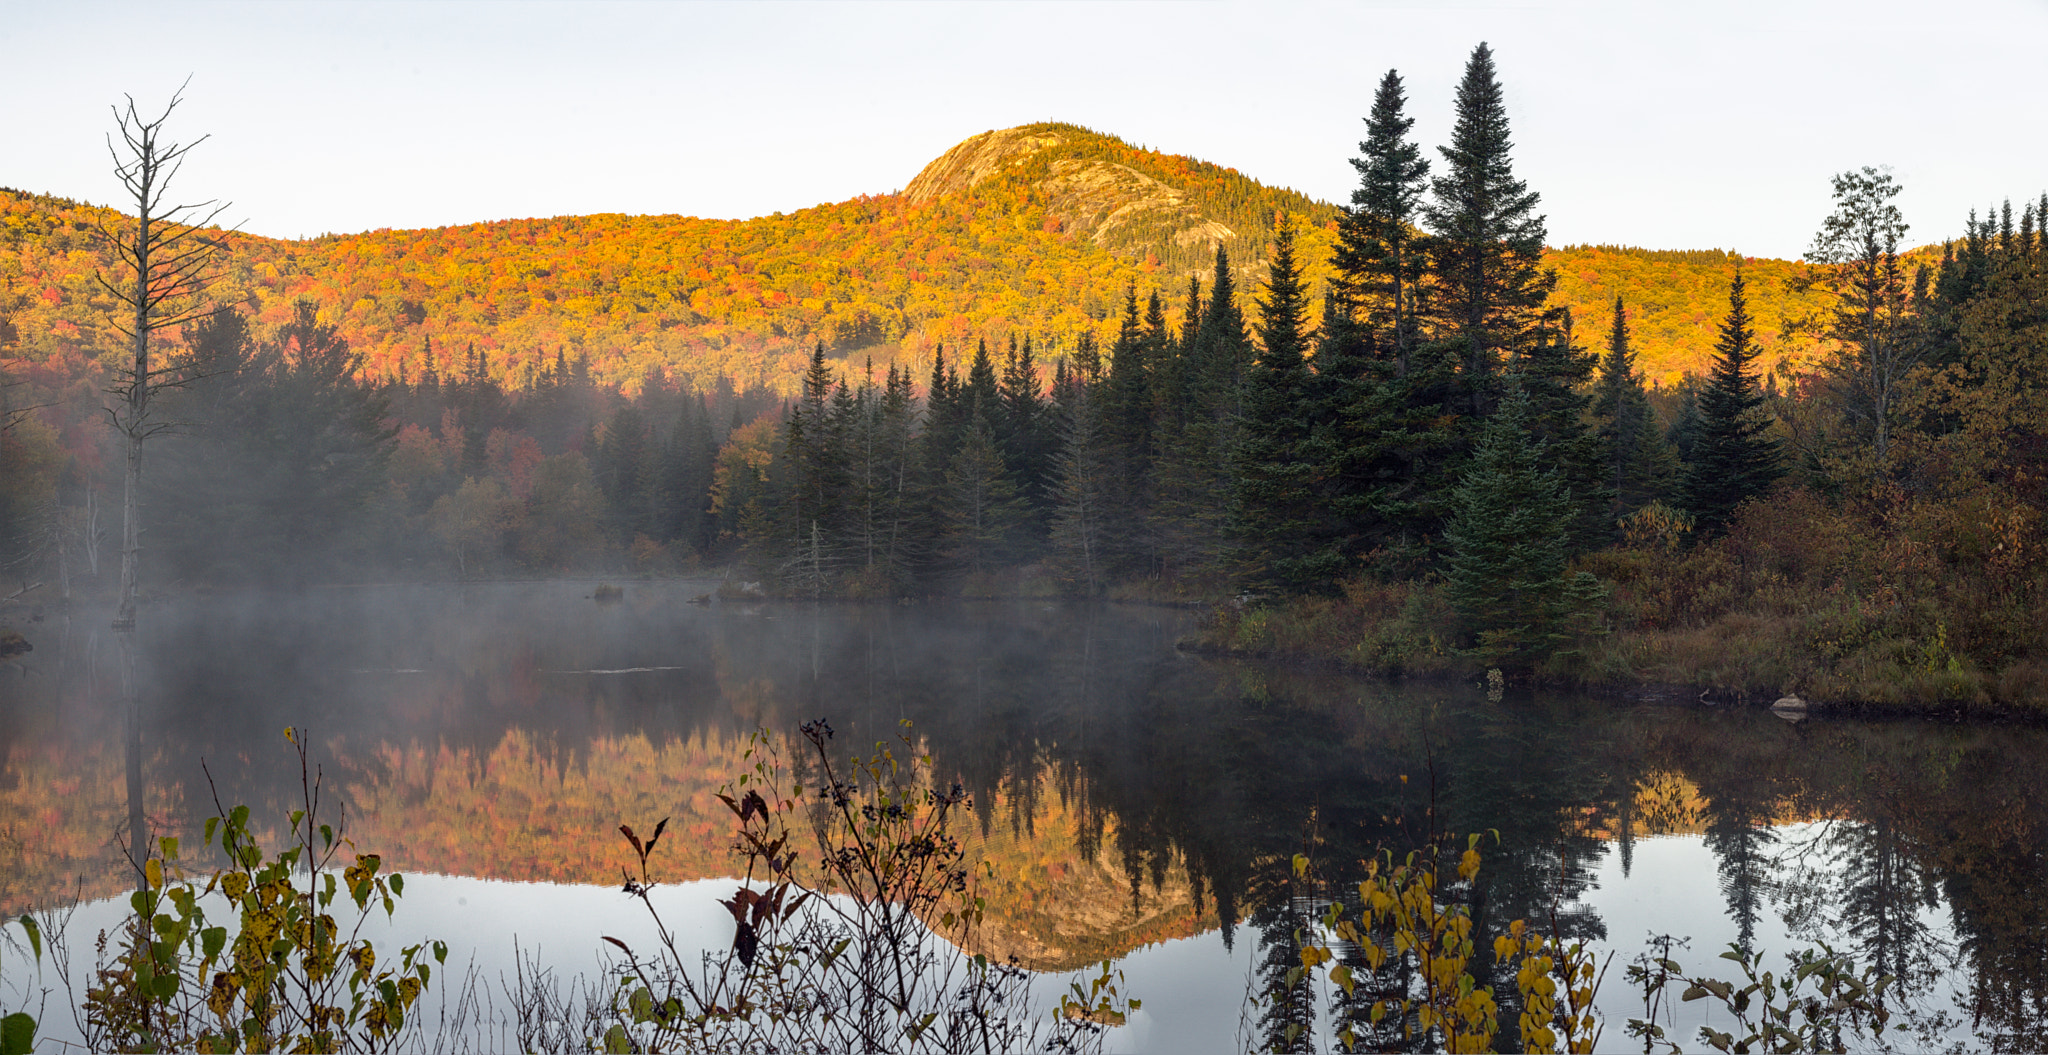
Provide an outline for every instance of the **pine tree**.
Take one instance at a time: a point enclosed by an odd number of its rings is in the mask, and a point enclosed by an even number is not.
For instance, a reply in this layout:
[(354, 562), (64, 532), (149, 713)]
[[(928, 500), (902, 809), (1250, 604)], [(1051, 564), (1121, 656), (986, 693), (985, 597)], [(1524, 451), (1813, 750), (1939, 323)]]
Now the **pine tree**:
[(1447, 529), (1446, 592), (1475, 640), (1477, 653), (1498, 666), (1527, 667), (1555, 651), (1581, 628), (1576, 624), (1599, 597), (1599, 585), (1586, 572), (1567, 578), (1566, 559), (1575, 518), (1572, 500), (1543, 440), (1532, 432), (1535, 414), (1518, 378), (1512, 376), (1500, 409), (1484, 426), (1470, 464), (1451, 498), (1452, 513)]
[(1739, 270), (1730, 285), (1730, 309), (1721, 327), (1714, 369), (1698, 396), (1699, 428), (1680, 488), (1680, 504), (1694, 515), (1698, 529), (1710, 534), (1725, 530), (1740, 504), (1765, 493), (1784, 473), (1780, 443), (1766, 435), (1771, 425), (1759, 411), (1765, 400), (1750, 369), (1755, 353), (1744, 283)]
[(1431, 182), (1433, 202), (1424, 212), (1433, 230), (1431, 262), (1437, 288), (1434, 310), (1442, 339), (1460, 359), (1462, 402), (1471, 413), (1482, 416), (1492, 407), (1493, 374), (1507, 358), (1528, 348), (1556, 277), (1540, 268), (1545, 219), (1534, 212), (1540, 197), (1513, 176), (1507, 115), (1490, 48), (1482, 42), (1472, 53), (1456, 96), (1457, 119), (1451, 144), (1440, 149), (1445, 171)]

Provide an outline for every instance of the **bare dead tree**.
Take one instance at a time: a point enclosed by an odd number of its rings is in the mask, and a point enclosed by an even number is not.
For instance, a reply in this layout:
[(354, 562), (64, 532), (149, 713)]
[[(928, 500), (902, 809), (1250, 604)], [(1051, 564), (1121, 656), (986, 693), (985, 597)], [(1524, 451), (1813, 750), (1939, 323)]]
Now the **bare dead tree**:
[(167, 348), (156, 359), (155, 334), (213, 313), (203, 294), (217, 276), (212, 266), (224, 245), (217, 231), (207, 232), (227, 204), (212, 200), (190, 204), (169, 204), (168, 192), (188, 152), (208, 137), (184, 144), (166, 140), (163, 127), (182, 100), (183, 85), (158, 117), (144, 118), (131, 95), (113, 110), (120, 141), (107, 137), (116, 175), (137, 210), (132, 222), (101, 220), (100, 235), (116, 257), (111, 276), (103, 270), (97, 280), (121, 308), (112, 321), (131, 348), (108, 391), (114, 398), (107, 409), (113, 425), (125, 440), (126, 454), (120, 594), (114, 629), (131, 632), (135, 622), (140, 545), (139, 503), (145, 441), (173, 425), (157, 417), (153, 401), (162, 390), (187, 385), (204, 374), (199, 362)]
[(141, 733), (134, 636), (139, 579), (141, 491), (146, 440), (174, 425), (156, 414), (155, 399), (163, 390), (187, 385), (205, 374), (191, 354), (158, 347), (157, 334), (212, 313), (204, 294), (217, 276), (213, 266), (223, 246), (218, 230), (207, 230), (227, 205), (214, 200), (176, 205), (167, 195), (187, 153), (208, 137), (183, 144), (165, 138), (165, 125), (182, 99), (183, 85), (155, 118), (144, 117), (131, 96), (113, 110), (119, 142), (107, 137), (115, 172), (135, 210), (134, 220), (101, 220), (99, 234), (116, 259), (96, 277), (119, 306), (112, 324), (129, 341), (129, 351), (108, 388), (110, 421), (126, 445), (120, 583), (114, 630), (118, 632), (122, 659), (129, 853), (140, 877), (150, 843), (144, 804)]

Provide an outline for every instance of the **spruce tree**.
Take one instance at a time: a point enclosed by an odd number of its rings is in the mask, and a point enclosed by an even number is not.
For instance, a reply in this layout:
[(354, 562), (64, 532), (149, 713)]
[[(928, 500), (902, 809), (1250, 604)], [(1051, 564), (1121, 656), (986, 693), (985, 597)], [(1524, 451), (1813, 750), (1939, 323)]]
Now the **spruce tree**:
[(1512, 376), (1501, 407), (1482, 429), (1471, 462), (1451, 497), (1451, 515), (1447, 529), (1446, 593), (1475, 640), (1475, 653), (1502, 667), (1528, 667), (1558, 649), (1599, 595), (1598, 583), (1588, 574), (1566, 576), (1566, 561), (1575, 520), (1574, 504), (1545, 442), (1532, 431), (1535, 415), (1519, 379)]
[(1784, 473), (1780, 443), (1767, 435), (1771, 424), (1760, 411), (1765, 399), (1750, 368), (1755, 355), (1743, 279), (1738, 269), (1730, 286), (1730, 309), (1721, 326), (1714, 369), (1698, 395), (1698, 430), (1680, 489), (1680, 504), (1694, 515), (1698, 529), (1709, 534), (1724, 531), (1741, 503), (1766, 493)]
[(1209, 299), (1204, 307), (1192, 358), (1181, 366), (1181, 385), (1174, 403), (1165, 408), (1155, 480), (1159, 491), (1152, 524), (1165, 556), (1180, 569), (1211, 567), (1222, 552), (1226, 507), (1216, 499), (1232, 494), (1230, 478), (1237, 436), (1241, 379), (1250, 358), (1250, 343), (1235, 295), (1228, 253), (1218, 245)]
[(1415, 229), (1429, 166), (1408, 135), (1414, 121), (1405, 115), (1405, 93), (1398, 73), (1389, 70), (1376, 91), (1360, 156), (1351, 161), (1361, 180), (1340, 223), (1332, 283), (1315, 361), (1313, 418), (1328, 433), (1322, 488), (1337, 525), (1331, 544), (1346, 566), (1377, 550), (1383, 570), (1427, 558), (1423, 539), (1439, 534), (1445, 477), (1456, 451), (1450, 427), (1462, 407), (1455, 404), (1456, 361), (1451, 350), (1427, 340), (1429, 240)]
[(1598, 436), (1588, 423), (1589, 409), (1595, 398), (1591, 385), (1599, 357), (1576, 346), (1569, 309), (1557, 308), (1545, 313), (1518, 362), (1517, 376), (1531, 405), (1533, 432), (1546, 443), (1563, 485), (1572, 497), (1574, 522), (1570, 542), (1573, 552), (1595, 549), (1608, 541), (1612, 530), (1608, 515), (1613, 495), (1605, 480)]
[(1606, 520), (1610, 530), (1616, 520), (1662, 497), (1677, 466), (1661, 436), (1638, 371), (1623, 298), (1616, 297), (1606, 352), (1601, 359), (1592, 412), (1596, 424), (1604, 484), (1611, 495)]
[(1414, 121), (1405, 115), (1405, 91), (1398, 72), (1390, 69), (1379, 84), (1367, 123), (1367, 138), (1359, 144), (1361, 156), (1350, 161), (1361, 180), (1339, 222), (1339, 237), (1333, 260), (1337, 274), (1335, 281), (1344, 305), (1364, 316), (1358, 321), (1371, 327), (1395, 363), (1397, 376), (1405, 376), (1421, 335), (1419, 298), (1427, 253), (1415, 226), (1429, 168), (1419, 146), (1407, 138)]
[(1007, 466), (1022, 498), (1035, 507), (1043, 505), (1051, 444), (1048, 435), (1047, 409), (1038, 376), (1031, 338), (1027, 334), (1019, 345), (1013, 336), (999, 384), (1000, 412), (998, 422), (998, 436)]
[(1312, 383), (1305, 354), (1308, 346), (1306, 298), (1294, 252), (1294, 225), (1283, 216), (1275, 231), (1272, 260), (1258, 330), (1263, 347), (1245, 376), (1242, 438), (1237, 447), (1230, 525), (1240, 563), (1249, 580), (1295, 591), (1332, 588), (1343, 558), (1331, 550), (1326, 502), (1318, 487), (1328, 458), (1316, 448), (1317, 426), (1309, 415)]
[(1110, 533), (1113, 524), (1112, 507), (1117, 478), (1107, 445), (1099, 399), (1100, 386), (1083, 382), (1075, 385), (1068, 399), (1058, 408), (1062, 425), (1060, 446), (1052, 464), (1053, 502), (1050, 540), (1056, 565), (1068, 580), (1083, 588), (1090, 597), (1099, 592), (1111, 566)]
[(1490, 48), (1482, 42), (1473, 52), (1456, 95), (1456, 124), (1450, 145), (1440, 148), (1445, 170), (1431, 182), (1433, 201), (1424, 212), (1434, 233), (1431, 262), (1437, 290), (1433, 307), (1441, 334), (1460, 361), (1461, 402), (1472, 414), (1484, 416), (1492, 405), (1493, 374), (1507, 358), (1528, 348), (1556, 277), (1540, 268), (1545, 219), (1534, 212), (1540, 197), (1513, 176), (1507, 115)]
[(1009, 560), (1024, 507), (1007, 472), (990, 423), (979, 413), (969, 420), (959, 448), (949, 463), (945, 476), (944, 547), (950, 570), (980, 578)]

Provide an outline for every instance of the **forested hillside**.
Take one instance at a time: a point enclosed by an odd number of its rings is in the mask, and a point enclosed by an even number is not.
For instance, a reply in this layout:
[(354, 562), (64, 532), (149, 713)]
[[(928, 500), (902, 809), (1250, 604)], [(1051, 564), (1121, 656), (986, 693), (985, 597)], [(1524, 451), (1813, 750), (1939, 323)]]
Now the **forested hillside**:
[[(1207, 271), (1218, 246), (1230, 251), (1243, 282), (1262, 278), (1276, 213), (1298, 216), (1303, 276), (1313, 289), (1326, 283), (1337, 207), (1258, 183), (1230, 168), (1147, 150), (1072, 125), (1042, 124), (975, 135), (925, 167), (902, 191), (743, 221), (612, 215), (513, 220), (419, 231), (377, 231), (292, 242), (227, 233), (233, 261), (218, 296), (241, 307), (258, 326), (283, 324), (303, 298), (363, 356), (363, 368), (379, 378), (463, 371), (472, 347), (484, 353), (489, 374), (508, 388), (522, 388), (559, 353), (587, 357), (598, 382), (636, 387), (650, 374), (706, 390), (720, 377), (794, 396), (807, 351), (820, 340), (837, 356), (860, 350), (922, 372), (936, 344), (1027, 334), (1063, 354), (1084, 331), (1108, 341), (1127, 286), (1161, 293), (1174, 317), (1189, 276)], [(94, 225), (118, 214), (67, 199), (0, 189), (0, 356), (75, 363), (112, 345), (106, 299), (92, 277), (107, 262)], [(1617, 293), (1637, 306), (1640, 355), (1652, 380), (1669, 381), (1703, 363), (1730, 261), (1725, 254), (1569, 246), (1545, 255), (1561, 276), (1556, 300), (1585, 318), (1598, 317)], [(1775, 360), (1777, 323), (1812, 306), (1784, 291), (1798, 264), (1752, 260), (1768, 359)]]

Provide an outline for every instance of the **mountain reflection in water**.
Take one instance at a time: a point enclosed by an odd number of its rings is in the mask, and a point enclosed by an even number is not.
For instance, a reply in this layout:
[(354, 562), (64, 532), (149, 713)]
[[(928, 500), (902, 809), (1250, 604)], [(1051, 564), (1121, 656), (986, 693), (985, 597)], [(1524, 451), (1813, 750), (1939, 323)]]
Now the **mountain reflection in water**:
[[(614, 884), (630, 854), (615, 826), (673, 817), (657, 861), (669, 883), (730, 874), (728, 814), (712, 793), (743, 771), (746, 733), (827, 715), (849, 754), (897, 734), (901, 720), (973, 794), (978, 848), (992, 864), (983, 950), (1054, 970), (1220, 929), (1224, 943), (1250, 942), (1262, 971), (1283, 970), (1308, 911), (1350, 888), (1376, 851), (1407, 852), (1431, 831), (1488, 832), (1485, 864), (1472, 897), (1480, 949), (1513, 918), (1556, 919), (1568, 936), (1613, 940), (1612, 993), (1646, 933), (1610, 933), (1592, 895), (1596, 876), (1631, 873), (1640, 839), (1677, 834), (1702, 839), (1719, 894), (1658, 907), (1654, 927), (1664, 933), (1829, 941), (1929, 992), (1948, 989), (1979, 1043), (2020, 1050), (2048, 1045), (2048, 816), (2043, 816), (2048, 740), (2039, 730), (1916, 722), (1788, 721), (1751, 711), (1636, 706), (1549, 694), (1488, 705), (1477, 690), (1397, 685), (1181, 656), (1171, 648), (1191, 617), (1167, 610), (1015, 602), (904, 607), (686, 603), (704, 584), (630, 585), (623, 603), (596, 606), (576, 584), (385, 588), (177, 600), (148, 613), (143, 626), (147, 811), (160, 832), (193, 833), (212, 804), (198, 761), (207, 760), (222, 800), (279, 817), (296, 795), (298, 770), (279, 733), (288, 724), (313, 731), (329, 787), (349, 803), (349, 835), (402, 870), (520, 881)], [(125, 800), (111, 637), (84, 615), (40, 623), (22, 669), (0, 675), (0, 912), (122, 888)], [(1328, 886), (1299, 890), (1288, 860), (1310, 852)], [(1694, 945), (1687, 965), (1709, 970), (1719, 949)]]

